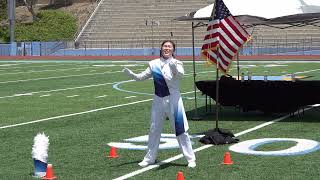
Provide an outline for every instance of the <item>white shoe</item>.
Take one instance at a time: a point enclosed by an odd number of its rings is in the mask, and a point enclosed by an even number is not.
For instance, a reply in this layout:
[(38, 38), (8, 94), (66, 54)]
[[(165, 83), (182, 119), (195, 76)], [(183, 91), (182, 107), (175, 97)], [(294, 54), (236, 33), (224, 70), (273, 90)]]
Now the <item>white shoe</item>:
[(190, 168), (195, 168), (196, 166), (196, 162), (194, 161), (190, 162), (188, 164), (189, 169)]
[(141, 167), (147, 167), (148, 165), (155, 164), (150, 162), (144, 161), (141, 162), (137, 164)]

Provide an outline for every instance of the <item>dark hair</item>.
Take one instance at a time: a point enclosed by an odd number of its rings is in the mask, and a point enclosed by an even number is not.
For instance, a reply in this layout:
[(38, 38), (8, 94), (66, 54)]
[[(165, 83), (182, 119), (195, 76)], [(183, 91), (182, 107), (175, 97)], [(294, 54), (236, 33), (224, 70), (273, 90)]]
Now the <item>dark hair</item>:
[(172, 56), (175, 57), (175, 53), (174, 55), (176, 47), (175, 43), (171, 40), (164, 40), (161, 45), (160, 50), (160, 57), (162, 57), (162, 51), (161, 53), (163, 45), (168, 42), (170, 42), (171, 43), (173, 47), (173, 51)]

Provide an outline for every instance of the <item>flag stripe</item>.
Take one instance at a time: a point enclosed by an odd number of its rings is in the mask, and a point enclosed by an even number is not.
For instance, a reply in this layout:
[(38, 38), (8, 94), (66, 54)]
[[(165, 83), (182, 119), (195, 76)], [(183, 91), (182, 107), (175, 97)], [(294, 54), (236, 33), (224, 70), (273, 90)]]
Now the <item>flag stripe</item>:
[(246, 42), (249, 36), (249, 34), (245, 31), (237, 20), (236, 20), (232, 15), (229, 19), (236, 28), (240, 33), (242, 37), (241, 39), (245, 42), (242, 43)]
[[(228, 49), (233, 52), (237, 52), (237, 49), (234, 48), (238, 46), (234, 45), (233, 41), (229, 39), (228, 41), (222, 34), (220, 37), (220, 43), (222, 40), (223, 44), (225, 44)], [(228, 38), (229, 38), (229, 36), (225, 36)], [(230, 44), (231, 43), (233, 44)]]
[(225, 23), (228, 23), (225, 21), (224, 20), (221, 24), (221, 28), (224, 33), (225, 33), (227, 37), (231, 39), (230, 43), (232, 41), (235, 45), (239, 47), (240, 45), (241, 47), (241, 43), (235, 38), (236, 34), (234, 34), (228, 30), (226, 26), (225, 27)]
[(219, 35), (219, 33), (217, 32), (212, 33), (214, 34), (207, 34), (205, 37), (206, 41), (208, 39), (212, 39), (218, 37)]
[[(206, 60), (210, 62), (211, 63), (217, 64), (217, 61), (215, 60), (219, 59), (216, 53), (210, 50), (203, 52), (203, 55), (205, 55)], [(227, 67), (219, 61), (218, 65), (218, 69), (224, 72), (225, 74), (226, 72)]]
[(213, 30), (219, 28), (219, 24), (214, 22), (213, 24), (208, 24), (207, 31)]
[(219, 49), (221, 52), (222, 53), (227, 57), (229, 58), (227, 59), (232, 59), (233, 55), (234, 54), (230, 54), (224, 49), (226, 48), (220, 47)]
[(216, 0), (214, 12), (215, 12), (213, 17), (211, 21), (209, 21), (206, 34), (205, 35), (202, 47), (202, 54), (208, 62), (216, 64), (219, 70), (225, 73), (227, 73), (233, 59), (237, 52), (242, 46), (249, 38), (249, 34), (243, 29), (238, 21), (233, 17), (228, 9), (223, 2), (223, 0)]
[(234, 31), (232, 32), (236, 34), (235, 37), (238, 37), (240, 41), (239, 43), (241, 43), (241, 44), (246, 41), (246, 36), (245, 38), (239, 30), (240, 29), (242, 29), (238, 23), (236, 22), (238, 21), (231, 21), (231, 19), (232, 19), (236, 20), (232, 17), (230, 17), (226, 18), (227, 25), (228, 24), (230, 27), (230, 31)]
[(208, 44), (204, 44), (202, 47), (202, 49), (211, 49), (217, 46), (219, 43), (217, 40), (216, 42), (215, 42)]

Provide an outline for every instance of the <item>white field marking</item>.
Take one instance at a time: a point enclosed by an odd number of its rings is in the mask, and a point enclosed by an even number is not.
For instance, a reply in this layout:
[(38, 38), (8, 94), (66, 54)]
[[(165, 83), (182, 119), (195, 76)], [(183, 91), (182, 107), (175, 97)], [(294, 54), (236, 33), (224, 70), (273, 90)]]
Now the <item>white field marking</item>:
[(76, 68), (60, 69), (53, 69), (41, 70), (37, 71), (31, 70), (22, 72), (6, 73), (0, 74), (1, 75), (10, 75), (19, 74), (34, 73), (47, 72), (51, 72), (62, 71), (75, 70), (77, 71), (83, 69), (94, 68), (92, 67), (84, 67), (80, 68)]
[(105, 74), (109, 74), (121, 72), (123, 71), (113, 71), (115, 72), (105, 71), (107, 72), (100, 73), (84, 74), (77, 75), (63, 76), (50, 77), (44, 78), (28, 79), (21, 80), (9, 81), (0, 82), (0, 84), (12, 83), (17, 82), (25, 82), (30, 81), (45, 80), (52, 79), (67, 78), (72, 77), (87, 76), (98, 75)]
[(68, 117), (79, 115), (86, 114), (94, 112), (96, 112), (109, 109), (131, 105), (146, 102), (153, 100), (151, 99), (145, 99), (147, 100), (137, 101), (125, 104), (122, 104), (111, 106), (95, 109), (81, 112), (69, 114), (58, 116), (47, 118), (37, 120), (21, 123), (10, 125), (5, 126), (1, 126), (0, 129), (12, 128), (13, 127), (21, 126), (29, 124), (33, 124), (35, 123), (47, 121), (57, 119)]
[(34, 94), (32, 93), (24, 93), (20, 94), (16, 94), (14, 95), (15, 97), (24, 96), (30, 96)]
[(125, 65), (119, 65), (122, 67), (134, 67), (148, 65), (146, 64), (129, 64)]
[(127, 99), (131, 98), (135, 98), (137, 96), (129, 96), (127, 97), (123, 97)]
[(60, 89), (49, 90), (43, 91), (32, 92), (20, 94), (17, 94), (9, 96), (4, 96), (0, 97), (0, 99), (15, 97), (25, 95), (29, 95), (41, 93), (50, 92), (55, 92), (62, 91), (71, 90), (78, 89), (87, 88), (101, 86), (113, 84), (118, 82), (114, 82), (112, 83), (108, 83), (98, 84), (90, 85), (75, 87)]
[[(60, 64), (58, 65), (48, 65), (36, 66), (32, 66), (24, 67), (26, 66), (20, 67), (16, 67), (4, 68), (0, 68), (2, 70), (19, 69), (17, 68), (36, 68), (45, 67), (60, 66), (65, 66), (65, 64), (61, 64), (63, 65)], [(25, 63), (28, 64), (33, 64), (31, 63)], [(25, 65), (24, 63), (23, 65)]]
[[(58, 116), (47, 118), (22, 123), (10, 125), (5, 126), (1, 126), (0, 129), (10, 128), (13, 127), (25, 125), (30, 124), (46, 121), (67, 117), (71, 117), (72, 116), (84, 114), (100, 111), (114, 108), (126, 106), (130, 105), (135, 104), (146, 102), (153, 100), (154, 99), (147, 99), (145, 100), (137, 101), (125, 104), (116, 105), (107, 107), (100, 108), (86, 111), (82, 112), (75, 113), (64, 115)], [(186, 92), (180, 94), (186, 94), (195, 92), (193, 91), (189, 91), (191, 92)]]
[(118, 66), (123, 67), (133, 67), (140, 66), (144, 66), (144, 64), (129, 64), (119, 65), (109, 64), (106, 64), (102, 65), (93, 65), (91, 66), (102, 67), (114, 67)]
[(4, 67), (16, 65), (20, 65), (18, 64), (1, 64), (0, 66), (4, 66)]
[[(137, 92), (133, 91), (125, 90), (118, 87), (120, 84), (129, 82), (133, 82), (136, 80), (131, 80), (133, 79), (129, 80), (117, 82), (113, 85), (113, 88), (119, 91), (130, 93), (138, 94), (149, 95), (153, 96), (155, 94), (149, 93)], [(190, 92), (185, 92), (187, 93), (180, 93), (183, 94), (187, 94)], [(151, 80), (152, 78), (148, 79), (146, 80)], [(193, 90), (192, 92), (194, 92)]]
[(96, 98), (102, 98), (108, 96), (106, 95), (103, 95), (95, 97)]
[(257, 66), (255, 65), (239, 65), (239, 67), (244, 68), (252, 68)]
[[(183, 154), (179, 154), (175, 156), (162, 161), (153, 165), (148, 166), (146, 167), (130, 173), (114, 179), (112, 180), (123, 180), (137, 175), (150, 170), (158, 167), (164, 164), (174, 161), (183, 157)], [(261, 124), (257, 126), (235, 134), (235, 137), (241, 136), (242, 135), (259, 129), (272, 124), (276, 122), (278, 122), (290, 116), (291, 115), (287, 115), (277, 119)], [(194, 150), (195, 153), (202, 150), (206, 149), (213, 146), (212, 144), (208, 144), (210, 145), (205, 145), (198, 148)], [(306, 108), (305, 111), (306, 111), (314, 107), (319, 106), (318, 104), (316, 105), (314, 105), (309, 108)], [(299, 112), (297, 111), (293, 114), (297, 114)]]
[(274, 67), (278, 67), (287, 66), (289, 65), (281, 64), (269, 64), (261, 66), (264, 67), (271, 67), (269, 68)]
[(79, 96), (80, 95), (69, 95), (71, 96), (66, 96), (67, 98), (71, 98)]
[(39, 96), (40, 97), (47, 97), (52, 95), (50, 94), (46, 94)]
[(113, 67), (117, 65), (110, 64), (108, 65), (93, 65), (91, 66), (98, 67)]
[(310, 72), (319, 71), (320, 69), (315, 69), (313, 70), (306, 71), (300, 72), (296, 72), (295, 74), (309, 73)]
[[(0, 64), (0, 66), (6, 67), (10, 67), (10, 69), (12, 68), (9, 66), (16, 66), (21, 65), (30, 64), (32, 63), (18, 63), (16, 64)], [(23, 68), (21, 67), (12, 67), (15, 68)]]
[(277, 64), (284, 63), (307, 63), (305, 62), (310, 63), (320, 63), (320, 61), (314, 60), (316, 61), (312, 60), (303, 60), (299, 61), (295, 60), (289, 61), (291, 60), (277, 61), (262, 61), (256, 60), (258, 61), (240, 61), (240, 63), (279, 63)]

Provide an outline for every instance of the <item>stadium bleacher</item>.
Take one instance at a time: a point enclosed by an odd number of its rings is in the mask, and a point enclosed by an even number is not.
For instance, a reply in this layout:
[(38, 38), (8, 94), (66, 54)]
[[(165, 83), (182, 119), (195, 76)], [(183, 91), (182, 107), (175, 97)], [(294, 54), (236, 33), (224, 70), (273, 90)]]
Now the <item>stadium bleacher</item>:
[[(104, 48), (111, 44), (115, 48), (131, 48), (158, 47), (159, 43), (164, 39), (170, 39), (176, 41), (179, 47), (190, 47), (192, 42), (191, 29), (191, 24), (188, 22), (182, 22), (174, 21), (173, 19), (207, 5), (211, 1), (203, 0), (189, 0), (191, 1), (179, 0), (126, 0), (117, 1), (111, 0), (102, 0), (92, 19), (88, 23), (85, 29), (78, 39), (81, 47)], [(205, 29), (197, 29), (196, 38), (200, 44), (202, 39)]]
[[(26, 53), (21, 54), (62, 55), (73, 55), (77, 56), (84, 55), (123, 55), (127, 56), (134, 55), (156, 55), (158, 51), (159, 45), (164, 39), (174, 40), (177, 45), (178, 55), (192, 55), (192, 24), (188, 21), (178, 21), (174, 19), (204, 7), (213, 2), (206, 0), (100, 0), (94, 12), (85, 24), (82, 24), (82, 30), (77, 35), (74, 41), (62, 42), (55, 42), (59, 44), (66, 44), (60, 49), (56, 48), (52, 50), (45, 48), (44, 52)], [(275, 54), (310, 54), (317, 55), (320, 51), (320, 27), (310, 25), (303, 27), (294, 27), (281, 29), (265, 26), (257, 26), (246, 29), (252, 36), (252, 40), (245, 45), (239, 54), (248, 55)], [(196, 55), (200, 52), (206, 30), (206, 26), (194, 28), (195, 36), (194, 38)], [(0, 53), (3, 55), (9, 55), (10, 44), (3, 44)], [(18, 47), (16, 49), (25, 49), (25, 47)], [(45, 47), (46, 42), (40, 42)]]
[[(80, 48), (153, 48), (158, 46), (163, 39), (170, 39), (175, 41), (179, 47), (192, 47), (192, 32), (191, 23), (172, 20), (178, 17), (203, 7), (213, 2), (206, 0), (133, 0), (101, 0), (100, 4), (97, 9), (93, 17), (88, 22), (86, 27), (77, 39)], [(264, 26), (255, 26), (257, 27), (247, 29), (252, 36), (253, 41), (246, 45), (255, 48), (262, 48), (275, 47), (280, 48), (285, 47), (289, 47), (293, 50), (302, 51), (307, 45), (307, 50), (316, 50), (320, 48), (320, 34), (319, 27), (313, 26), (300, 27), (284, 29), (280, 29)], [(195, 28), (195, 47), (201, 47), (202, 42), (206, 27)]]

